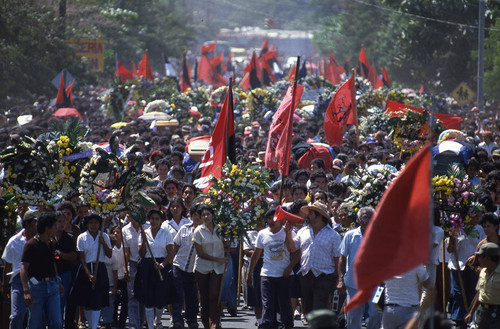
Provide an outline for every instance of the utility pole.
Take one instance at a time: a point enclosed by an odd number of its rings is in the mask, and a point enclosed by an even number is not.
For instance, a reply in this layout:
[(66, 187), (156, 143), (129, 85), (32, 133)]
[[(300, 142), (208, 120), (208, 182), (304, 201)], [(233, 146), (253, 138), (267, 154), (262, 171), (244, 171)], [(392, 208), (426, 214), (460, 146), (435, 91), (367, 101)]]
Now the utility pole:
[(478, 61), (477, 96), (477, 105), (480, 113), (483, 113), (484, 109), (484, 38), (485, 16), (485, 4), (486, 0), (479, 0), (479, 18), (478, 41)]

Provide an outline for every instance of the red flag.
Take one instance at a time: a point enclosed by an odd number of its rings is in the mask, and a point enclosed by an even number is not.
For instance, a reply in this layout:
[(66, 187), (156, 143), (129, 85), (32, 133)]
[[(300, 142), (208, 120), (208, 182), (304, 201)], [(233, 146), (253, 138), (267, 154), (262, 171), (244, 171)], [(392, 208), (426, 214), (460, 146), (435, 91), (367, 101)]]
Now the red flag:
[(147, 79), (151, 81), (155, 80), (154, 79), (148, 57), (148, 51), (146, 51), (142, 59), (139, 63), (138, 71), (138, 75)]
[(69, 102), (72, 106), (73, 105), (72, 88), (73, 90), (74, 84), (76, 80), (73, 80), (70, 85), (66, 88), (65, 92), (69, 100)]
[(337, 90), (326, 111), (324, 123), (324, 130), (326, 139), (329, 145), (336, 145), (340, 146), (342, 143), (345, 130), (347, 124), (356, 124), (355, 119), (355, 114), (353, 110), (355, 99), (353, 99), (353, 79), (351, 77)]
[(200, 165), (201, 171), (201, 176), (198, 186), (206, 190), (210, 185), (209, 181), (211, 176), (216, 178), (220, 178), (222, 174), (222, 168), (226, 162), (226, 158), (229, 158), (231, 162), (235, 163), (236, 161), (234, 141), (235, 141), (234, 129), (234, 122), (232, 89), (230, 85), (227, 92), (224, 103), (212, 135), (209, 142), (208, 148)]
[(375, 66), (375, 64), (374, 64), (372, 65), (371, 65), (369, 70), (368, 79), (369, 80), (371, 84), (373, 89), (375, 89), (376, 84), (376, 80), (377, 72)]
[(297, 160), (300, 169), (305, 169), (310, 170), (312, 160), (318, 158), (323, 159), (325, 166), (325, 172), (329, 172), (332, 167), (332, 157), (330, 152), (328, 148), (322, 144), (317, 144), (313, 143), (311, 148), (305, 153)]
[(425, 92), (424, 89), (424, 85), (422, 84), (419, 89), (419, 92), (417, 93), (422, 94)]
[(295, 74), (296, 68), (295, 63), (291, 68), (288, 78), (288, 80), (286, 81), (292, 82), (295, 78)]
[(389, 77), (387, 70), (385, 69), (384, 62), (382, 62), (382, 73), (384, 86), (385, 85), (389, 87), (392, 87), (392, 83)]
[(383, 82), (380, 78), (378, 74), (376, 76), (376, 80), (375, 89), (378, 89), (384, 87), (384, 83)]
[(301, 217), (288, 212), (282, 209), (281, 205), (279, 206), (278, 206), (275, 212), (273, 219), (274, 222), (279, 221), (287, 221), (294, 225), (296, 224), (300, 224), (304, 223), (304, 219)]
[(269, 51), (261, 55), (260, 59), (262, 70), (262, 78), (264, 85), (269, 85), (276, 82), (276, 78), (272, 69), (272, 65), (273, 61), (277, 58), (277, 51)]
[(345, 308), (346, 312), (361, 305), (371, 298), (373, 290), (385, 280), (406, 272), (427, 261), (429, 256), (430, 218), (430, 146), (428, 145), (415, 155), (396, 179), (390, 185), (381, 200), (377, 210), (368, 227), (361, 244), (354, 263), (355, 275), (358, 291)]
[[(132, 72), (131, 72), (117, 60), (118, 74), (118, 75), (124, 83), (125, 82), (131, 80), (133, 80), (133, 76)], [(115, 79), (116, 77), (117, 72), (115, 70), (114, 77)]]
[(64, 73), (61, 73), (59, 86), (55, 104), (57, 108), (60, 108), (69, 107), (71, 104), (65, 89), (67, 88), (65, 86)]
[(269, 130), (269, 134), (265, 157), (265, 166), (268, 168), (279, 169), (281, 173), (287, 175), (290, 155), (290, 149), (292, 133), (292, 127), (291, 123), (295, 109), (299, 102), (303, 92), (304, 87), (301, 85), (297, 85), (297, 89), (295, 93), (295, 98), (293, 102), (294, 108), (291, 108), (293, 95), (293, 86), (290, 86), (273, 118), (273, 121)]
[[(412, 110), (421, 113), (425, 110), (413, 106), (407, 105), (389, 100), (386, 103), (386, 113), (390, 115), (390, 117), (403, 116), (408, 110)], [(440, 120), (445, 127), (449, 129), (455, 129), (460, 130), (462, 119), (463, 118), (459, 116), (455, 116), (439, 113), (434, 113), (435, 117)]]
[(182, 63), (181, 65), (182, 69), (180, 75), (180, 88), (182, 92), (187, 92), (188, 88), (192, 88), (192, 86), (190, 80), (190, 71), (187, 64), (186, 60), (186, 56), (184, 52), (182, 59)]
[(213, 58), (209, 59), (211, 68), (211, 84), (216, 87), (219, 87), (225, 85), (226, 81), (226, 80), (222, 74), (223, 54), (224, 53), (220, 53), (219, 55)]
[(364, 79), (367, 79), (369, 75), (369, 73), (370, 65), (363, 47), (362, 47), (359, 55), (358, 62), (360, 74)]

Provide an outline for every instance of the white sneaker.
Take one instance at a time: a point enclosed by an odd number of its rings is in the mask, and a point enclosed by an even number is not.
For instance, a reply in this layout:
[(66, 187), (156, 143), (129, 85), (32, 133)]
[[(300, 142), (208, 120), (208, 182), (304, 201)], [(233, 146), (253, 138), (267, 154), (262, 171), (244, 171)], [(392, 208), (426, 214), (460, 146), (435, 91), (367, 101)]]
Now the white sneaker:
[(308, 326), (309, 323), (308, 322), (304, 314), (301, 314), (301, 320), (304, 326)]
[(301, 313), (296, 309), (294, 313), (294, 319), (301, 319)]

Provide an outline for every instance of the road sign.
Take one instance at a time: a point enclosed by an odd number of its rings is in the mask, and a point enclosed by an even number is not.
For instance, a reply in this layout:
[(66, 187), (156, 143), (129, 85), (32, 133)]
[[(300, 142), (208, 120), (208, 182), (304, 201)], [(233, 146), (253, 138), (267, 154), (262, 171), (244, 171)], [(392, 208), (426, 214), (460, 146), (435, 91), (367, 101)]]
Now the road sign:
[(91, 70), (92, 72), (103, 71), (104, 69), (104, 40), (100, 39), (94, 40), (85, 40), (68, 40), (65, 42), (75, 45), (75, 54), (80, 57), (86, 57), (90, 62)]
[(474, 100), (475, 100), (476, 94), (471, 88), (469, 88), (465, 82), (461, 82), (455, 89), (451, 94), (451, 95), (460, 105), (464, 105), (469, 103)]

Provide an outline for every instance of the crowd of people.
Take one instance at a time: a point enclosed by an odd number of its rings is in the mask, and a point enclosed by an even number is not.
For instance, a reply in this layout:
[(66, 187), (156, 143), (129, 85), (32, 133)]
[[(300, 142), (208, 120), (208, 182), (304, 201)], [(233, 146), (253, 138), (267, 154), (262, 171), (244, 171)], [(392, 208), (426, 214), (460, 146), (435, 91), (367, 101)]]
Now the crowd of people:
[[(342, 201), (349, 196), (349, 188), (359, 180), (355, 169), (381, 165), (400, 170), (413, 154), (395, 149), (390, 138), (384, 130), (358, 141), (354, 128), (346, 132), (342, 146), (328, 147), (328, 156), (317, 157), (305, 165), (297, 160), (315, 143), (324, 141), (323, 131), (316, 122), (305, 120), (295, 123), (289, 174), (285, 179), (274, 170), (267, 196), (269, 210), (243, 240), (227, 243), (218, 235), (217, 215), (209, 205), (200, 201), (200, 191), (193, 183), (199, 176), (199, 163), (186, 152), (186, 142), (190, 138), (208, 134), (214, 123), (203, 118), (198, 125), (183, 124), (174, 131), (152, 129), (149, 123), (138, 120), (116, 130), (110, 127), (112, 121), (93, 114), (85, 118), (91, 131), (87, 139), (94, 143), (107, 142), (112, 134), (117, 135), (129, 153), (144, 158), (144, 172), (159, 183), (146, 191), (156, 205), (147, 210), (147, 222), (142, 226), (126, 212), (104, 218), (93, 212), (76, 190), (67, 194), (59, 204), (37, 209), (19, 206), (18, 212), (20, 228), (5, 247), (2, 257), (5, 264), (2, 286), (3, 297), (10, 297), (10, 329), (16, 329), (29, 328), (45, 327), (75, 329), (80, 326), (96, 329), (100, 324), (106, 328), (161, 328), (161, 314), (168, 311), (172, 328), (198, 328), (200, 324), (207, 329), (219, 329), (224, 308), (230, 315), (237, 316), (236, 305), (240, 244), (245, 258), (245, 306), (254, 309), (258, 328), (292, 328), (296, 317), (308, 325), (308, 315), (323, 309), (333, 310), (335, 315), (327, 327), (345, 326), (350, 329), (361, 328), (364, 323), (367, 328), (403, 328), (420, 308), (422, 294), (432, 296), (433, 287), (451, 286), (444, 296), (447, 302), (444, 309), (438, 297), (435, 303), (437, 309), (448, 314), (457, 326), (464, 327), (473, 320), (482, 328), (499, 328), (500, 323), (495, 314), (500, 310), (498, 268), (499, 221), (497, 204), (500, 200), (500, 123), (492, 115), (466, 111), (462, 126), (473, 152), (464, 164), (470, 181), (479, 186), (484, 213), (474, 219), (476, 235), (467, 237), (461, 234), (446, 239), (443, 247), (443, 231), (439, 226), (439, 213), (435, 215), (436, 225), (433, 231), (433, 253), (428, 263), (385, 282), (385, 307), (381, 313), (373, 302), (343, 315), (343, 305), (357, 293), (354, 270), (356, 254), (375, 210), (363, 206), (352, 219)], [(238, 162), (263, 165), (270, 122), (263, 117), (235, 137)], [(2, 147), (8, 147), (13, 140), (28, 136), (36, 137), (58, 120), (41, 113), (28, 125), (0, 131)], [(278, 205), (304, 219), (304, 223), (294, 225), (273, 219)], [(440, 274), (443, 266), (447, 272), (444, 283)]]

